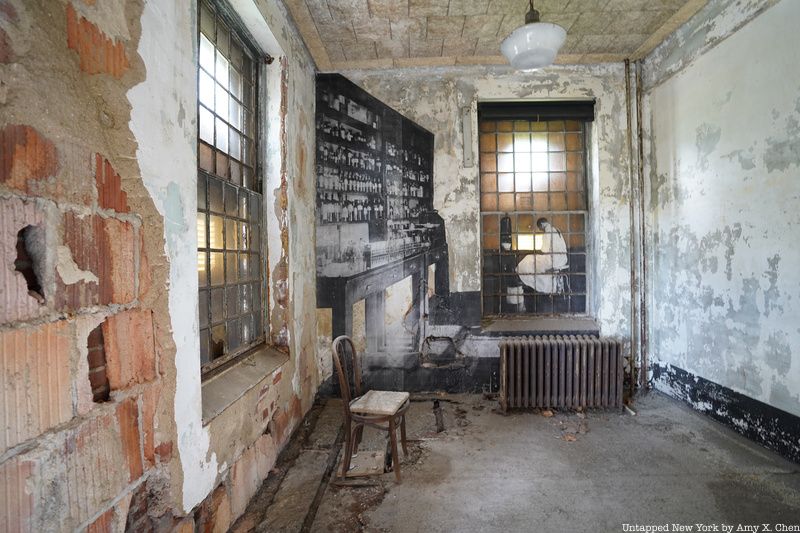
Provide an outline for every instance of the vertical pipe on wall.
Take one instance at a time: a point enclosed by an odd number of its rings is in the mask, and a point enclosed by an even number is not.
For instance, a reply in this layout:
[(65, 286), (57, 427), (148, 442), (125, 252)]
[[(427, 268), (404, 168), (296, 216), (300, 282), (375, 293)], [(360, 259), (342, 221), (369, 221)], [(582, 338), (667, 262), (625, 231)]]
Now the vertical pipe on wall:
[(630, 396), (633, 397), (637, 381), (637, 363), (640, 359), (640, 335), (638, 305), (639, 300), (638, 289), (638, 263), (636, 251), (637, 247), (636, 216), (635, 207), (637, 194), (636, 189), (639, 181), (634, 177), (633, 142), (633, 130), (631, 76), (630, 60), (624, 60), (625, 69), (626, 117), (626, 135), (628, 154), (628, 169), (630, 189), (629, 207), (630, 229), (630, 279), (631, 287), (630, 298), (631, 306), (630, 329), (631, 333), (630, 370), (631, 374), (630, 387)]
[(648, 374), (649, 370), (648, 343), (648, 320), (646, 290), (647, 284), (647, 244), (645, 223), (644, 174), (644, 147), (642, 117), (643, 92), (642, 87), (642, 60), (637, 60), (635, 69), (636, 83), (637, 140), (638, 144), (637, 166), (639, 225), (639, 246), (640, 268), (639, 281), (640, 287), (639, 296), (640, 300), (639, 304), (641, 369), (640, 376), (640, 386), (646, 390), (649, 386)]

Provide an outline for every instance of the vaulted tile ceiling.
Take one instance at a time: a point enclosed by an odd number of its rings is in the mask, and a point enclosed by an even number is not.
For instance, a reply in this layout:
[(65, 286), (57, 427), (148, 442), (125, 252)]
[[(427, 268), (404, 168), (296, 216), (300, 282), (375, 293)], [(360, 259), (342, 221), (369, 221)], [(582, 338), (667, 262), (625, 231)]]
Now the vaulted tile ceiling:
[[(499, 52), (500, 42), (512, 31), (523, 24), (529, 0), (285, 0), (319, 68), (323, 70), (466, 64), (502, 64), (506, 62)], [(555, 22), (567, 29), (567, 40), (558, 57), (557, 63), (592, 63), (639, 58), (646, 54), (705, 4), (708, 0), (535, 0), (534, 5), (541, 13), (542, 22)]]

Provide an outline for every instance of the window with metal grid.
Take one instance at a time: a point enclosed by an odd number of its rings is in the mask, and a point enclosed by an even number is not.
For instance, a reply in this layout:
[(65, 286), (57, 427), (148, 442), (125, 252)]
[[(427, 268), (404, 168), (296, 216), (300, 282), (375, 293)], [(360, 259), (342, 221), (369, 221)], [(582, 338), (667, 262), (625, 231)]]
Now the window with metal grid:
[(200, 21), (198, 35), (198, 213), (197, 217), (200, 347), (202, 369), (209, 370), (243, 353), (265, 339), (263, 293), (262, 185), (256, 154), (258, 143), (257, 107), (258, 53), (226, 14), (221, 4), (204, 0), (199, 3)]
[(588, 210), (586, 187), (586, 122), (575, 120), (481, 120), (479, 124), (482, 255), (483, 285), (482, 283), (483, 315), (524, 314), (544, 315), (585, 314), (587, 305), (586, 236)]

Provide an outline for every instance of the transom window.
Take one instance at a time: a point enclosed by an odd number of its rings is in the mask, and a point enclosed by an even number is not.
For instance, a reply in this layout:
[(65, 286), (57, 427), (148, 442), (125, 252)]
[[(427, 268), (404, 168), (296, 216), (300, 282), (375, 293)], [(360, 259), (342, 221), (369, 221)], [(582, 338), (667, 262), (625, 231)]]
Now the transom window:
[(484, 315), (520, 314), (550, 315), (557, 314), (586, 314), (586, 235), (587, 219), (585, 122), (577, 120), (503, 120), (481, 119), (479, 123), (480, 137), (480, 173), (483, 277), (482, 294)]
[(256, 150), (258, 144), (257, 107), (258, 53), (227, 15), (221, 4), (202, 0), (199, 5), (200, 17), (198, 36), (199, 61), (198, 68), (198, 211), (197, 219), (200, 347), (202, 369), (209, 370), (264, 341), (262, 210), (262, 185)]

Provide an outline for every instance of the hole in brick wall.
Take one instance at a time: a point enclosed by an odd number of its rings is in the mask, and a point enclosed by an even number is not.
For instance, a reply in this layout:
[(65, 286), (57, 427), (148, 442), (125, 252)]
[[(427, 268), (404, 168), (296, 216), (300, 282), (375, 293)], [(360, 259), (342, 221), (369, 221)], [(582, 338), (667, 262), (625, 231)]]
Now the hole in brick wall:
[(93, 329), (90, 333), (87, 340), (89, 373), (89, 380), (91, 385), (94, 402), (104, 402), (109, 400), (110, 394), (110, 387), (106, 370), (106, 358), (104, 348), (104, 340), (102, 330), (102, 324)]
[(40, 279), (41, 266), (43, 261), (45, 245), (44, 232), (40, 226), (28, 225), (20, 230), (17, 235), (17, 256), (14, 263), (16, 271), (21, 273), (26, 281), (29, 295), (37, 300), (41, 305), (45, 301)]

